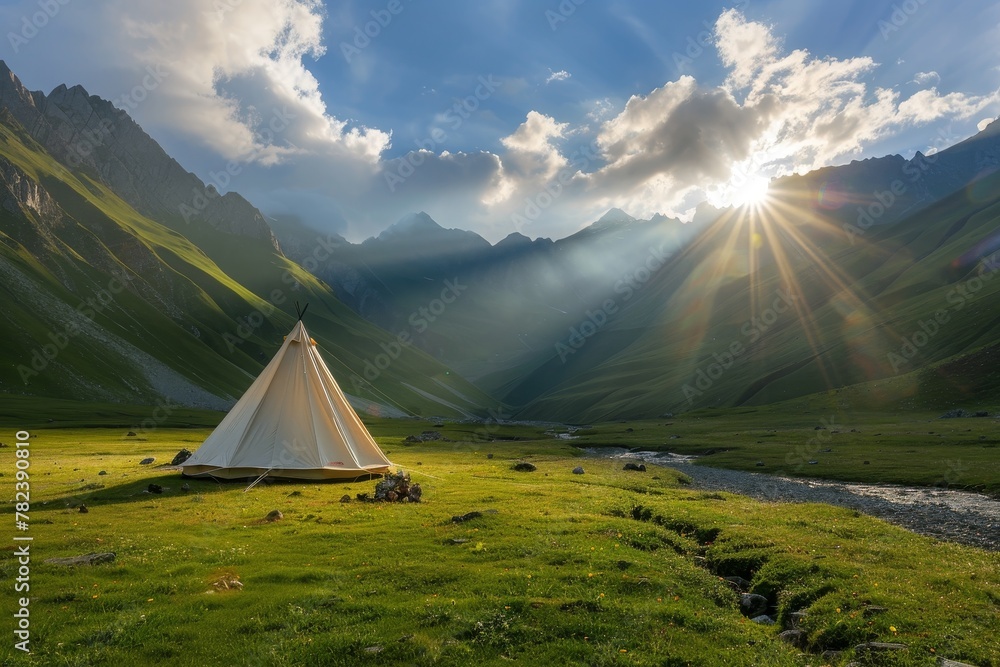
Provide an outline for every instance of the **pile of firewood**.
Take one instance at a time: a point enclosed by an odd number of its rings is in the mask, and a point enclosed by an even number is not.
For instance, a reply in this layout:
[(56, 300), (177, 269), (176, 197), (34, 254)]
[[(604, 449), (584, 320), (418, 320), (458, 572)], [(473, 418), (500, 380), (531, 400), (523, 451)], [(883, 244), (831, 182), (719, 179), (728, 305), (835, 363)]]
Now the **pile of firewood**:
[(411, 483), (409, 474), (400, 470), (395, 473), (387, 472), (376, 484), (373, 501), (378, 502), (420, 502), (422, 491), (419, 483)]

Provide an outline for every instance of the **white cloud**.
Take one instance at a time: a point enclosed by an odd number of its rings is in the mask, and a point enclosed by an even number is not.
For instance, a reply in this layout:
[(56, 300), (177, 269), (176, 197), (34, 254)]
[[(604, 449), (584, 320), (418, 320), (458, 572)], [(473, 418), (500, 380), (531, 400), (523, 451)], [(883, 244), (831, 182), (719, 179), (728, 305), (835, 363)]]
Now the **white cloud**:
[[(85, 16), (95, 34), (113, 35), (104, 46), (111, 63), (94, 63), (98, 67), (129, 68), (138, 75), (148, 66), (161, 68), (168, 74), (155, 92), (155, 102), (142, 106), (141, 121), (191, 137), (227, 159), (273, 163), (299, 152), (295, 145), (334, 153), (373, 164), (390, 143), (390, 133), (358, 124), (352, 125), (329, 114), (317, 81), (303, 62), (326, 53), (322, 40), (323, 4), (318, 0), (222, 0), (209, 4), (196, 0), (175, 0), (169, 3), (136, 3), (123, 0), (104, 0)], [(275, 115), (294, 117), (276, 138), (266, 131)]]
[(728, 81), (731, 85), (740, 88), (747, 85), (765, 64), (774, 60), (779, 48), (779, 43), (768, 27), (760, 23), (750, 22), (736, 9), (730, 9), (723, 12), (717, 21), (715, 27), (718, 53), (723, 64), (730, 70)]
[(550, 74), (546, 80), (546, 84), (568, 80), (572, 75), (565, 70), (561, 70), (557, 72), (550, 70)]
[(940, 75), (935, 71), (930, 71), (928, 72), (920, 72), (916, 73), (913, 82), (921, 86), (940, 83), (941, 79)]

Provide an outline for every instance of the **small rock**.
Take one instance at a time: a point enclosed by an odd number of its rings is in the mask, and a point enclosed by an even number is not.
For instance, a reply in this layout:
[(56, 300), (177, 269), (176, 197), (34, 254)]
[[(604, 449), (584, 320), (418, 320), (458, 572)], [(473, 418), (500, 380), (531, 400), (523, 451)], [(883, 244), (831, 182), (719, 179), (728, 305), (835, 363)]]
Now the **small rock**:
[(762, 461), (757, 461), (755, 465), (758, 467), (764, 467), (765, 465), (766, 464)]
[(976, 667), (976, 666), (966, 663), (950, 660), (939, 656), (938, 661), (938, 667)]
[(810, 465), (815, 465), (819, 463), (817, 460), (809, 460), (808, 463)]
[(341, 497), (340, 502), (345, 504), (351, 502), (351, 498), (349, 494), (346, 494)]
[(112, 552), (104, 553), (89, 553), (81, 556), (58, 558), (50, 558), (43, 561), (48, 564), (68, 566), (95, 565), (112, 562), (116, 559), (116, 554)]
[(100, 476), (106, 475), (108, 474), (107, 471), (103, 470), (102, 470), (97, 474)]
[(86, 505), (82, 503), (79, 507), (79, 513), (89, 513), (89, 511)]
[(792, 629), (781, 632), (778, 636), (781, 639), (799, 648), (804, 648), (807, 638), (805, 632), (800, 629)]
[(269, 512), (265, 517), (265, 522), (275, 522), (283, 519), (283, 513), (279, 510), (276, 509)]
[(870, 461), (865, 460), (863, 463), (863, 465), (870, 465)]
[(819, 451), (822, 453), (832, 453), (833, 450), (831, 448), (827, 448)]
[(487, 459), (492, 459), (494, 458), (494, 454), (492, 453), (487, 453)]
[(631, 428), (627, 428), (626, 431), (627, 432), (629, 433), (634, 432), (634, 429), (630, 427)]
[(184, 483), (181, 488), (183, 492), (187, 492), (190, 491), (190, 486), (188, 483)]
[(767, 615), (759, 615), (751, 618), (751, 622), (752, 622), (764, 625), (774, 625), (775, 621), (771, 617)]
[(646, 468), (644, 464), (637, 464), (630, 462), (623, 465), (623, 470), (628, 471), (635, 471), (646, 472)]
[(462, 515), (453, 516), (451, 520), (455, 523), (462, 523), (482, 516), (482, 512), (476, 511), (472, 511)]
[(192, 456), (192, 452), (183, 447), (173, 458), (170, 465), (174, 466), (179, 465), (187, 460)]
[(450, 540), (449, 538), (449, 543), (455, 545), (464, 544), (469, 542), (469, 540), (465, 538), (451, 538)]
[(743, 615), (749, 618), (755, 617), (765, 613), (769, 605), (767, 598), (757, 594), (745, 593), (740, 596), (740, 610)]
[(138, 463), (141, 465), (147, 465), (151, 464), (155, 461), (155, 457), (148, 457), (143, 459)]
[(529, 462), (522, 461), (515, 464), (512, 468), (513, 470), (521, 472), (532, 472), (537, 470), (536, 466)]
[(804, 610), (799, 611), (793, 612), (789, 615), (789, 624), (791, 629), (796, 629), (800, 627), (803, 622), (809, 613)]
[(127, 437), (132, 437), (136, 436), (136, 433), (133, 431), (128, 431), (127, 433)]
[(584, 470), (582, 466), (576, 466), (572, 471), (573, 474), (580, 475), (584, 474)]
[(364, 653), (375, 654), (381, 653), (385, 649), (381, 646), (374, 645), (376, 646), (371, 646), (364, 648)]
[(147, 492), (153, 494), (162, 494), (163, 490), (162, 486), (154, 483), (150, 483), (147, 488)]
[(868, 605), (863, 610), (863, 615), (867, 617), (887, 612), (889, 608), (882, 606)]

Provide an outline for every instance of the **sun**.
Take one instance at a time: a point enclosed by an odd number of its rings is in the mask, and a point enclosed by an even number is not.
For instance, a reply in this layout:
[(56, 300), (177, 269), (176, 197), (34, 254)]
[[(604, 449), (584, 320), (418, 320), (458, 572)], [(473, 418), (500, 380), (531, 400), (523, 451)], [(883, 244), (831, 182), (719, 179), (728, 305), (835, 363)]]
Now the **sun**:
[(739, 207), (747, 206), (756, 207), (765, 203), (768, 198), (770, 181), (763, 176), (755, 174), (747, 176), (739, 183), (730, 184), (729, 202), (732, 206)]

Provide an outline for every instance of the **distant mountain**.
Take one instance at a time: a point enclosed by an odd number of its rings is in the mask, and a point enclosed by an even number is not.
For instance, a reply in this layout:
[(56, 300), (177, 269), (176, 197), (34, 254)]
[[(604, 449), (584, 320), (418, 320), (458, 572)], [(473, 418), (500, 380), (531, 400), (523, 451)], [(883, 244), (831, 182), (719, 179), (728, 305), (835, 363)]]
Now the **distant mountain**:
[[(561, 358), (555, 354), (534, 374), (524, 377), (505, 396), (520, 417), (589, 421), (650, 416), (699, 408), (768, 403), (819, 392), (835, 391), (846, 408), (899, 410), (993, 404), (1000, 399), (1000, 378), (994, 371), (1000, 348), (1000, 203), (999, 123), (994, 123), (983, 132), (940, 153), (915, 180), (903, 180), (921, 160), (893, 157), (854, 163), (780, 181), (773, 188), (771, 206), (757, 211), (732, 211), (711, 224), (636, 295), (634, 306), (585, 339), (580, 348)], [(876, 222), (862, 229), (857, 224), (858, 209), (878, 211), (879, 196), (886, 202)], [(837, 179), (839, 206), (823, 205), (824, 185)], [(896, 202), (888, 200), (897, 180)]]
[(209, 200), (196, 216), (185, 222), (183, 211), (206, 186), (171, 159), (122, 111), (78, 88), (57, 87), (49, 96), (29, 91), (0, 62), (0, 313), (0, 335), (6, 343), (0, 353), (0, 394), (226, 409), (246, 388), (280, 345), (295, 319), (294, 301), (309, 303), (308, 323), (337, 379), (356, 405), (381, 414), (484, 415), (493, 400), (437, 361), (359, 317), (337, 299), (330, 288), (282, 254), (260, 212), (235, 193)]
[[(894, 366), (890, 361), (911, 335), (966, 284), (984, 252), (1000, 249), (1000, 226), (995, 209), (1000, 148), (1000, 123), (933, 156), (875, 158), (774, 181), (769, 208), (757, 212), (700, 206), (688, 225), (662, 216), (640, 221), (616, 208), (569, 237), (555, 242), (512, 234), (494, 246), (467, 232), (443, 229), (423, 214), (402, 221), (360, 246), (342, 242), (331, 261), (315, 269), (356, 312), (390, 330), (412, 333), (416, 343), (526, 418), (582, 421), (649, 416), (701, 407), (767, 402), (850, 385), (867, 402), (869, 381), (883, 387), (909, 386), (913, 391), (877, 393), (884, 406), (936, 405), (1000, 394), (982, 374), (979, 360), (1000, 337), (989, 311), (1000, 306), (989, 286), (975, 306), (954, 314), (951, 333), (933, 338), (916, 356)], [(407, 320), (436, 299), (445, 280), (457, 277), (469, 289), (417, 333)], [(932, 369), (942, 362), (966, 369), (958, 387), (949, 385)], [(774, 302), (785, 293), (795, 307), (779, 303), (785, 316), (770, 324)], [(663, 247), (662, 261), (650, 252)], [(741, 352), (728, 362), (734, 344)]]
[[(641, 221), (615, 209), (575, 234), (559, 241), (530, 238), (515, 232), (493, 246), (473, 232), (443, 228), (425, 213), (408, 216), (358, 245), (341, 240), (327, 260), (312, 267), (315, 274), (334, 288), (339, 298), (381, 328), (410, 335), (417, 345), (464, 375), (488, 393), (504, 393), (504, 387), (535, 368), (570, 331), (591, 306), (593, 297), (611, 288), (630, 289), (624, 282), (650, 262), (651, 251), (666, 257), (678, 251), (695, 234), (702, 223), (687, 224), (663, 216)], [(297, 222), (275, 221), (275, 230), (288, 255), (306, 264), (309, 241), (318, 234)], [(445, 293), (451, 283), (459, 286), (458, 294)]]

